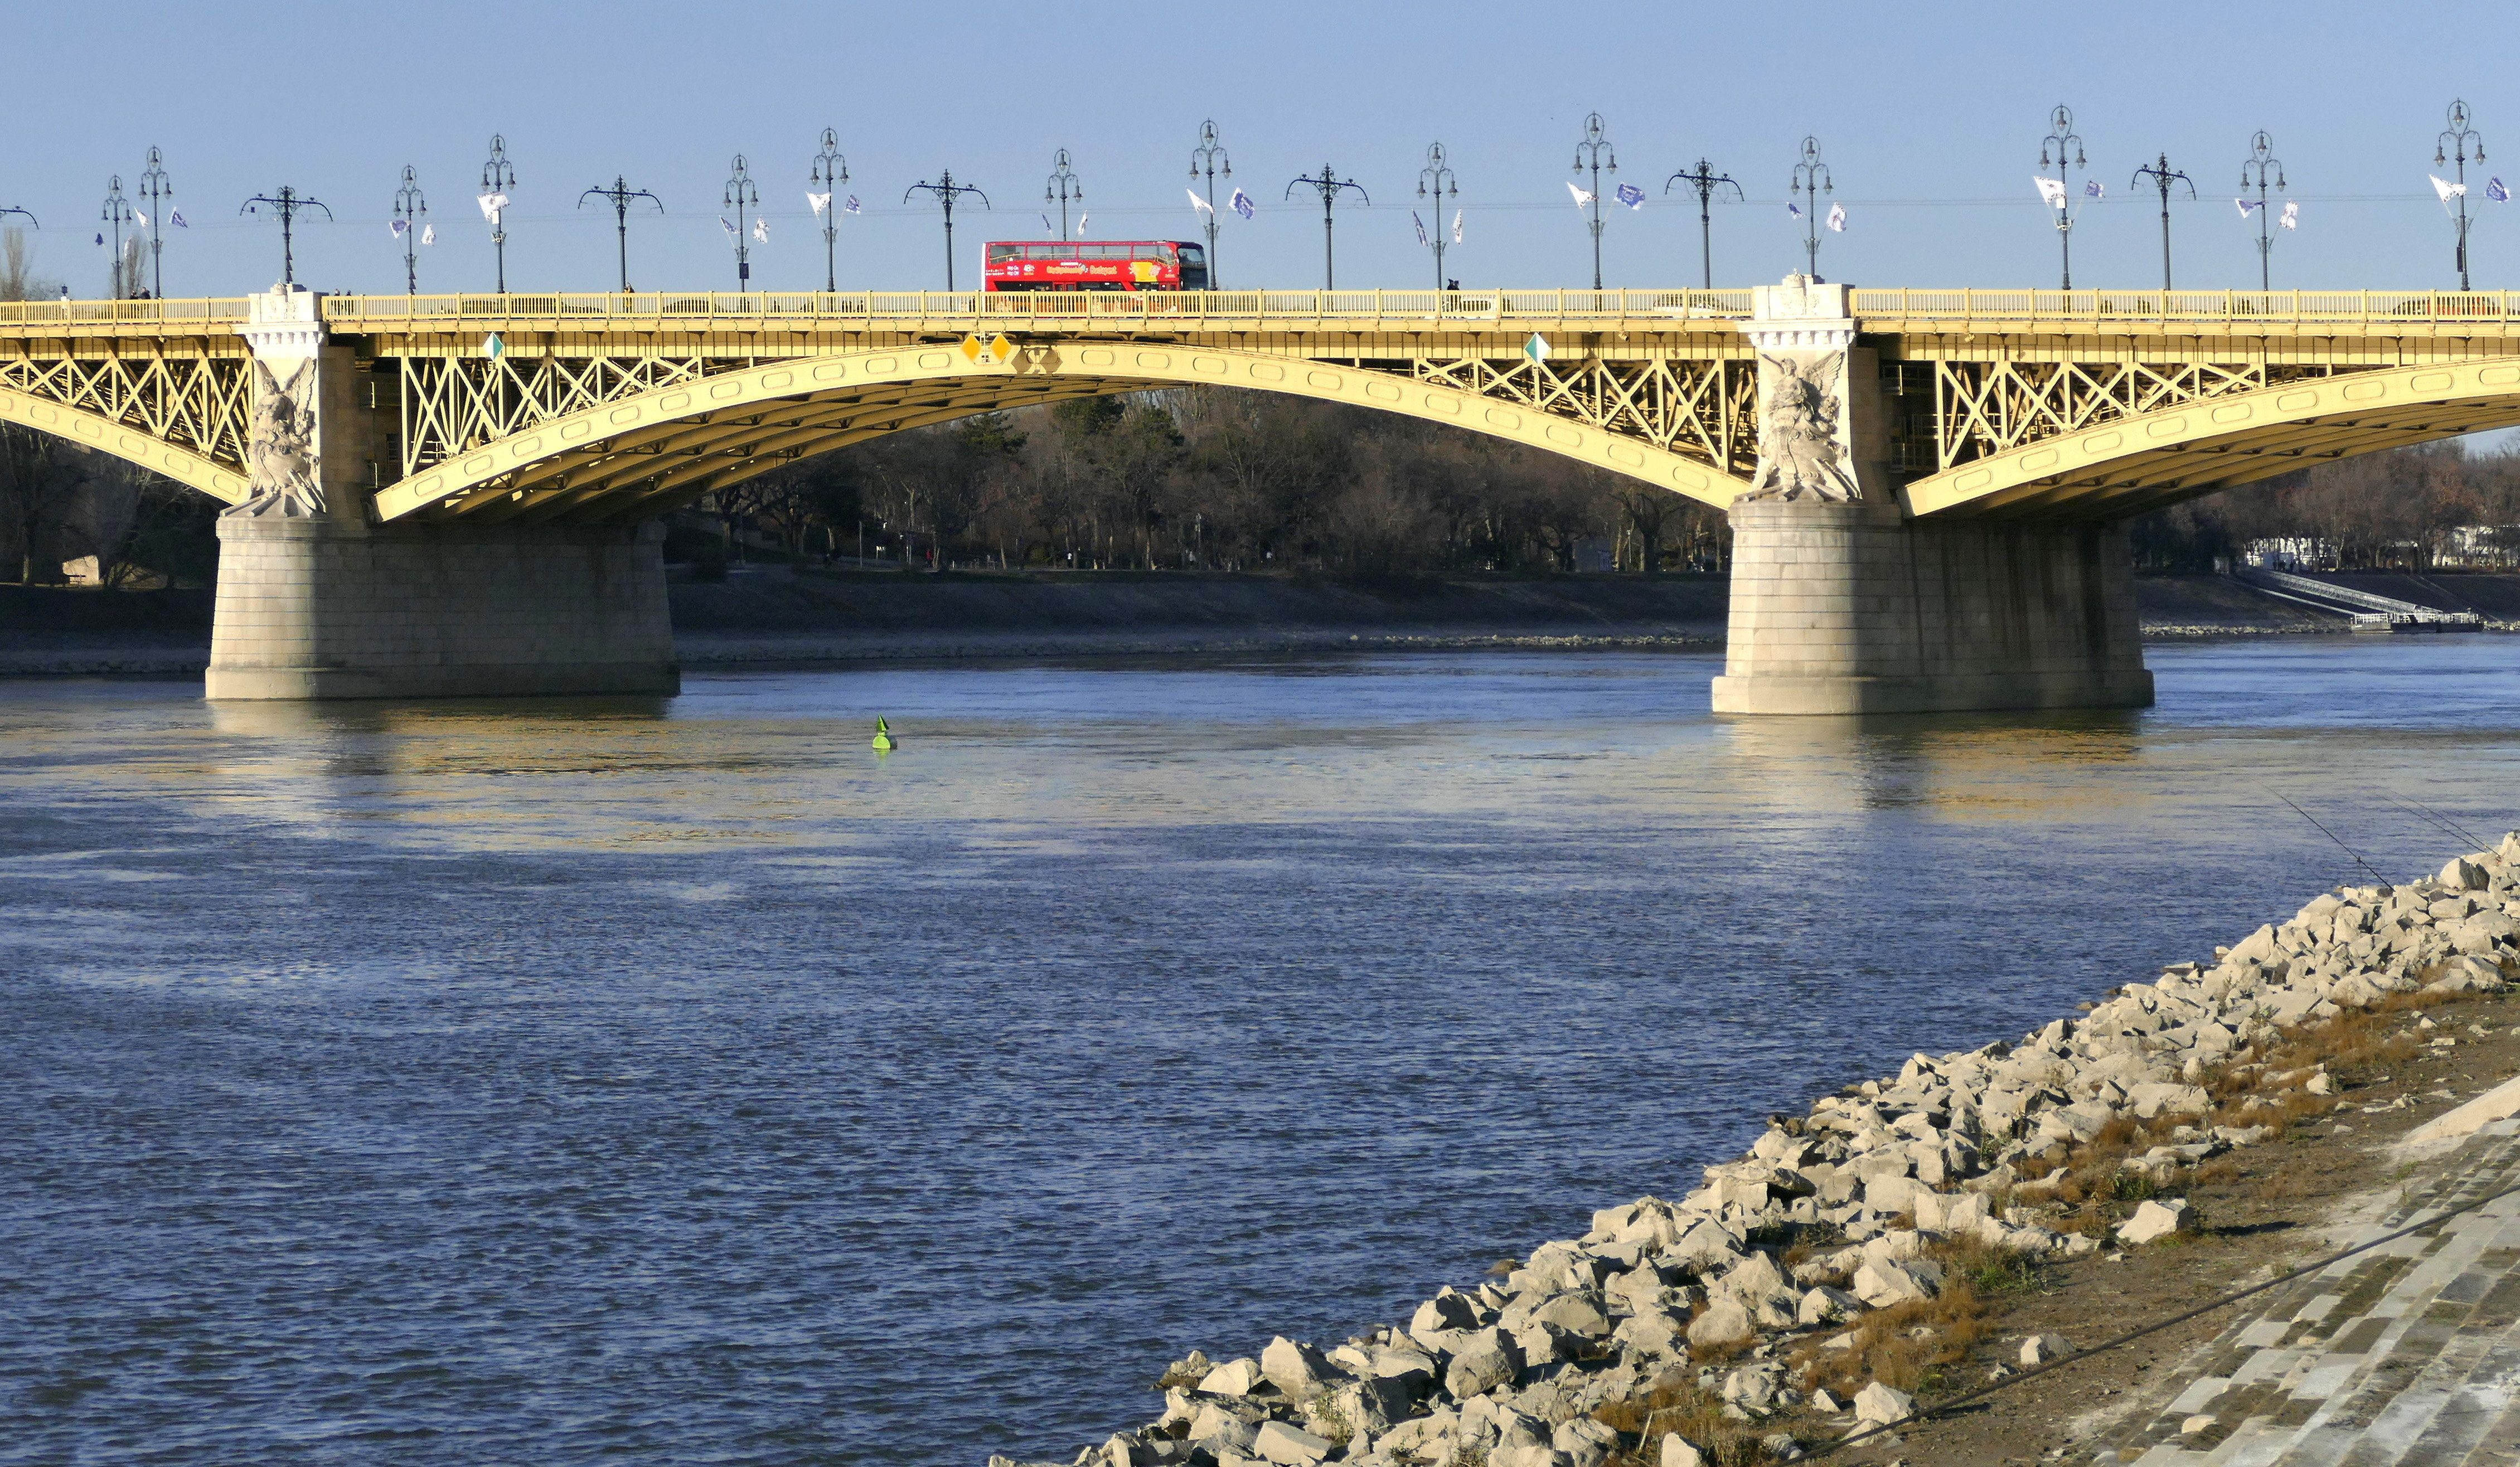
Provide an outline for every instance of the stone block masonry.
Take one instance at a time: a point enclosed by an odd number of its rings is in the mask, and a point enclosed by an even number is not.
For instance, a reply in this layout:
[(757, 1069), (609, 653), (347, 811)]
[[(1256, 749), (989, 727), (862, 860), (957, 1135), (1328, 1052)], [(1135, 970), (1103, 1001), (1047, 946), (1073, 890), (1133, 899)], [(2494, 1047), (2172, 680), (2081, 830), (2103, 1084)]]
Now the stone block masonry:
[(473, 528), (428, 525), (368, 525), (337, 519), (227, 516), (219, 522), (221, 554), (206, 693), (212, 699), (381, 698), (559, 694), (671, 694), (680, 690), (662, 569), (660, 527)]
[(1713, 684), (1714, 711), (1736, 714), (1850, 714), (2150, 705), (2152, 677), (2142, 666), (2131, 556), (2122, 527), (2090, 523), (1908, 519), (1894, 504), (1756, 501), (1733, 506), (1734, 546), (1726, 673)]

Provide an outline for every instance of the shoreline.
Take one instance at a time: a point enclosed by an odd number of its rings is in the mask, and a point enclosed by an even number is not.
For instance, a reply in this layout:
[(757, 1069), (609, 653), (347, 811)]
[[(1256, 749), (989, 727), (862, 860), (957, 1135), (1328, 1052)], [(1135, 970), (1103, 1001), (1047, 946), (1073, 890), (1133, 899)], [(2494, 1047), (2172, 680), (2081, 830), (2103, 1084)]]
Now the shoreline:
[[(1362, 625), (1279, 630), (1225, 629), (855, 634), (691, 632), (677, 635), (678, 661), (685, 671), (790, 671), (899, 663), (1009, 664), (1025, 662), (1163, 657), (1220, 658), (1348, 653), (1499, 651), (1722, 651), (1723, 636), (1648, 625), (1557, 631), (1526, 628), (1410, 630)], [(10, 638), (0, 633), (0, 680), (57, 678), (201, 679), (208, 664), (208, 642), (151, 634)], [(2342, 626), (2145, 625), (2140, 635), (2148, 646), (2354, 635)], [(2520, 621), (2491, 621), (2483, 634), (2520, 633)]]
[[(1332, 1461), (1370, 1467), (1687, 1467), (1786, 1460), (1859, 1433), (1886, 1451), (1969, 1363), (2005, 1280), (2196, 1241), (2205, 1224), (2189, 1200), (2264, 1149), (2347, 1108), (2362, 1058), (2423, 1052), (2377, 1029), (2423, 1008), (2502, 993), (2520, 952), (2520, 832), (2408, 883), (2336, 888), (2201, 961), (2175, 964), (2009, 1043), (1910, 1060), (1897, 1076), (1855, 1084), (1772, 1126), (1744, 1156), (1705, 1168), (1706, 1183), (1674, 1202), (1649, 1196), (1596, 1212), (1581, 1237), (1546, 1242), (1473, 1285), (1442, 1288), (1405, 1322), (1373, 1326), (1326, 1351), (1279, 1336), (1255, 1356), (1213, 1360), (1194, 1351), (1163, 1374), (1164, 1414), (1076, 1453), (1078, 1467), (1309, 1467)], [(2048, 1332), (2021, 1343), (2021, 1367), (2079, 1356), (2069, 1340)], [(2454, 1112), (2476, 1122), (2520, 1109), (2520, 1089), (2493, 1103)]]

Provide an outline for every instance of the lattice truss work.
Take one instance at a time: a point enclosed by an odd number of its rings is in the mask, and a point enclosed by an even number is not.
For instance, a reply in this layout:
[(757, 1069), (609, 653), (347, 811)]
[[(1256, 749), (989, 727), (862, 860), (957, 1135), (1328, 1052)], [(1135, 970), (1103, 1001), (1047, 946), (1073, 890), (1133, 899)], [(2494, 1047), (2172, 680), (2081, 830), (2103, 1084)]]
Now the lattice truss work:
[(1756, 370), (1754, 361), (1723, 359), (1618, 360), (1586, 356), (1561, 363), (1534, 362), (1524, 358), (1422, 358), (1407, 364), (1365, 363), (1492, 399), (1511, 402), (1699, 460), (1745, 477), (1754, 469), (1757, 456)]
[(0, 387), (96, 415), (243, 472), (250, 426), (252, 392), (250, 359), (244, 356), (202, 357), (112, 356), (85, 358), (0, 358)]
[(639, 393), (752, 365), (746, 358), (669, 357), (416, 357), (400, 359), (401, 468), (405, 476), (474, 448), (571, 414)]
[(2034, 441), (2204, 399), (2253, 391), (2302, 378), (2326, 377), (2339, 370), (2328, 366), (2271, 366), (2265, 363), (2071, 363), (1999, 360), (1936, 363), (1934, 380), (1935, 469), (1943, 469)]

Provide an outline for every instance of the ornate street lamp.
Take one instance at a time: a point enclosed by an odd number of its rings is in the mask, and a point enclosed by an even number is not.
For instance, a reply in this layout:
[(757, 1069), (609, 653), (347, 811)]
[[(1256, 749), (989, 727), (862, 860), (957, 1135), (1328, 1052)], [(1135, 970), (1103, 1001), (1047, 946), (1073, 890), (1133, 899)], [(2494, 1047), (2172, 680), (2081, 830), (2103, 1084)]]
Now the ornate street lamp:
[(1728, 176), (1714, 173), (1709, 162), (1701, 156), (1693, 170), (1674, 174), (1666, 183), (1667, 196), (1675, 183), (1688, 183), (1699, 197), (1701, 208), (1701, 242), (1702, 287), (1711, 289), (1711, 200), (1719, 189), (1731, 188), (1737, 202), (1745, 199), (1737, 183)]
[(1431, 200), (1431, 207), (1437, 216), (1431, 240), (1435, 263), (1436, 289), (1441, 292), (1449, 289), (1444, 264), (1446, 242), (1443, 215), (1447, 198), (1458, 199), (1458, 189), (1442, 144), (1438, 141), (1429, 145), (1426, 164), (1422, 167), (1418, 192), (1420, 200)]
[(2160, 195), (2165, 292), (2172, 289), (2172, 266), (2170, 202), (2174, 185), (2183, 184), (2188, 188), (2191, 200), (2197, 198), (2192, 182), (2183, 172), (2171, 169), (2164, 153), (2158, 156), (2156, 164), (2138, 168), (2131, 181), (2130, 189), (2147, 177), (2151, 178)]
[(1204, 174), (1206, 185), (1205, 234), (1207, 244), (1208, 289), (1222, 289), (1217, 265), (1219, 226), (1215, 182), (1220, 175), (1231, 180), (1230, 158), (1220, 142), (1213, 120), (1201, 124), (1200, 144), (1192, 153), (1191, 175), (1195, 178)]
[(1334, 289), (1334, 257), (1332, 228), (1332, 207), (1341, 190), (1354, 189), (1367, 205), (1371, 205), (1370, 197), (1362, 187), (1351, 180), (1337, 180), (1330, 165), (1326, 163), (1319, 178), (1300, 174), (1289, 183), (1283, 197), (1290, 198), (1295, 186), (1312, 187), (1320, 196), (1324, 206), (1326, 261), (1325, 290)]
[(615, 210), (620, 290), (625, 295), (631, 293), (626, 267), (626, 215), (631, 200), (643, 199), (655, 205), (660, 214), (664, 213), (660, 200), (647, 191), (629, 191), (622, 176), (616, 173), (615, 183), (608, 188), (591, 188), (582, 194), (578, 204), (582, 209), (590, 199), (602, 199), (611, 203)]
[(2070, 289), (2070, 233), (2074, 223), (2073, 194), (2070, 183), (2070, 167), (2087, 166), (2082, 141), (2072, 130), (2073, 120), (2069, 108), (2060, 105), (2050, 113), (2051, 132), (2042, 141), (2041, 167), (2050, 166), (2050, 149), (2053, 153), (2053, 166), (2057, 169), (2060, 193), (2055, 204), (2057, 215), (2055, 226), (2060, 236), (2061, 289)]
[(1799, 159), (1793, 168), (1790, 192), (1801, 196), (1803, 201), (1798, 207), (1804, 218), (1808, 278), (1818, 281), (1817, 262), (1819, 216), (1818, 200), (1822, 195), (1833, 193), (1833, 179), (1827, 166), (1822, 160), (1816, 137), (1807, 135), (1801, 145)]
[(1045, 192), (1045, 203), (1056, 201), (1059, 211), (1058, 238), (1062, 241), (1068, 240), (1067, 205), (1070, 201), (1084, 200), (1081, 184), (1071, 169), (1069, 151), (1062, 148), (1056, 151), (1054, 170), (1049, 176)]
[(314, 198), (298, 195), (292, 186), (283, 185), (275, 196), (253, 196), (241, 206), (240, 213), (258, 213), (261, 207), (270, 206), (280, 220), (284, 241), (284, 266), (283, 287), (293, 286), (293, 222), (297, 213), (310, 208), (323, 210), (329, 222), (333, 217), (330, 208)]
[(721, 205), (733, 211), (732, 231), (739, 274), (739, 292), (749, 290), (748, 239), (744, 219), (745, 212), (757, 208), (759, 200), (756, 185), (749, 179), (746, 158), (739, 153), (731, 160), (731, 174), (724, 187)]
[(835, 130), (828, 127), (821, 132), (821, 150), (816, 156), (809, 181), (809, 199), (819, 196), (821, 202), (815, 211), (822, 219), (822, 232), (827, 247), (827, 293), (835, 293), (835, 249), (838, 210), (836, 200), (839, 185), (850, 181), (845, 159), (838, 150)]
[(954, 290), (954, 258), (952, 239), (953, 229), (952, 220), (955, 201), (959, 195), (968, 194), (979, 196), (984, 207), (994, 208), (985, 193), (975, 186), (956, 184), (949, 169), (941, 173), (939, 182), (930, 183), (922, 179), (905, 191), (903, 202), (908, 204), (912, 194), (926, 191), (941, 203), (943, 211), (947, 291)]
[(152, 295), (163, 299), (161, 251), (162, 245), (162, 227), (172, 197), (171, 185), (164, 169), (159, 149), (153, 146), (148, 153), (146, 166), (140, 180), (139, 194), (146, 206), (146, 226), (151, 234)]
[(2245, 191), (2254, 187), (2258, 197), (2257, 214), (2260, 226), (2259, 247), (2262, 269), (2261, 291), (2271, 290), (2271, 264), (2272, 235), (2270, 230), (2268, 190), (2271, 170), (2274, 189), (2281, 192), (2286, 187), (2280, 160), (2272, 156), (2271, 134), (2259, 129), (2251, 139), (2251, 154), (2241, 166), (2241, 188)]
[(416, 180), (416, 169), (407, 164), (401, 171), (400, 185), (396, 192), (393, 210), (394, 232), (402, 240), (405, 257), (408, 294), (417, 295), (416, 265), (416, 249), (420, 233), (426, 224), (427, 208), (425, 198)]
[(1600, 194), (1600, 174), (1605, 170), (1615, 175), (1617, 166), (1614, 150), (1605, 133), (1603, 119), (1597, 111), (1586, 117), (1584, 138), (1577, 146), (1571, 171), (1583, 173), (1589, 170), (1591, 179), (1589, 227), (1593, 243), (1594, 268), (1593, 289), (1602, 289), (1601, 241), (1604, 227)]
[(2464, 166), (2471, 156), (2480, 163), (2487, 159), (2480, 136), (2469, 124), (2470, 115), (2462, 100), (2454, 100), (2448, 111), (2449, 126), (2438, 136), (2435, 165), (2454, 164), (2456, 168), (2455, 215), (2456, 244), (2455, 256), (2462, 293), (2471, 289), (2468, 249), (2469, 219), (2465, 202)]
[(109, 190), (103, 203), (101, 218), (112, 230), (112, 294), (114, 299), (124, 298), (136, 282), (125, 283), (121, 244), (123, 228), (137, 222), (124, 196), (118, 174), (110, 177)]
[(506, 294), (504, 268), (504, 212), (510, 200), (508, 191), (515, 185), (516, 177), (505, 154), (503, 135), (493, 135), (489, 156), (483, 166), (479, 202), (485, 218), (490, 225), (497, 262), (497, 292)]

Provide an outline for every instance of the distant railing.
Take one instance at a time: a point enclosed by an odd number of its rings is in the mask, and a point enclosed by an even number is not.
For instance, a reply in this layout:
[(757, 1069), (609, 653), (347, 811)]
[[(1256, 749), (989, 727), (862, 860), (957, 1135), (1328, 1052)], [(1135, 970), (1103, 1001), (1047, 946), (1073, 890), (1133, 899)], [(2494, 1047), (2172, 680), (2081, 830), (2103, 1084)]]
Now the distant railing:
[(0, 326), (36, 324), (184, 323), (223, 323), (244, 321), (247, 317), (247, 297), (216, 297), (208, 298), (53, 300), (0, 302)]
[(1732, 319), (1750, 314), (1752, 291), (1745, 289), (1690, 289), (1104, 291), (1078, 290), (919, 292), (671, 292), (329, 296), (322, 302), (325, 319), (335, 323), (450, 319), (653, 318), (661, 321), (691, 318), (794, 319), (837, 324), (926, 321), (968, 321), (999, 328), (1040, 322), (1065, 327), (1205, 321), (1460, 320), (1467, 324), (1505, 320)]
[(2154, 322), (2401, 326), (2409, 324), (2520, 322), (2520, 297), (2506, 291), (2346, 290), (2233, 291), (2226, 290), (2106, 290), (1856, 289), (1850, 291), (1852, 312), (1858, 319), (1964, 324), (2012, 324), (2035, 321), (2098, 327)]

